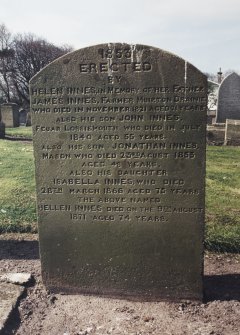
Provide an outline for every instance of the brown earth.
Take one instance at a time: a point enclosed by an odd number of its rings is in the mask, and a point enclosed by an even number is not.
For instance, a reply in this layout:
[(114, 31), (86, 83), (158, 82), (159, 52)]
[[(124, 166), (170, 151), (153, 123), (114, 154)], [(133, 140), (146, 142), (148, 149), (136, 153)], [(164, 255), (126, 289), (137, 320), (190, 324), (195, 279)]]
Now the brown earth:
[(38, 335), (105, 335), (109, 334), (120, 335), (126, 334), (131, 335), (146, 335), (150, 334), (161, 335), (240, 335), (240, 255), (205, 253), (205, 275), (204, 279), (205, 295), (205, 303), (185, 301), (180, 303), (160, 302), (139, 302), (95, 296), (50, 294), (43, 286), (41, 280), (37, 235), (25, 235), (9, 234), (0, 236), (0, 273), (9, 272), (29, 272), (33, 274), (35, 281), (27, 288), (26, 293), (20, 302), (18, 308), (9, 323), (4, 335), (12, 334), (23, 335), (33, 334)]

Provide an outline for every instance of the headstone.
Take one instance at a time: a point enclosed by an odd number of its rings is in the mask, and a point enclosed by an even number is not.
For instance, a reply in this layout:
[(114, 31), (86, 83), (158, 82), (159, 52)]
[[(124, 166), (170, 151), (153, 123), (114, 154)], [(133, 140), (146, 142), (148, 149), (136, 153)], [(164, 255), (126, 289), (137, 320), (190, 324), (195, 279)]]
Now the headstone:
[(219, 123), (225, 123), (227, 118), (228, 119), (240, 120), (240, 77), (237, 73), (233, 73), (229, 75), (222, 81), (222, 82), (219, 88), (217, 108), (217, 113), (216, 122)]
[(239, 146), (240, 144), (240, 120), (231, 120), (227, 119), (226, 121), (225, 140), (225, 145), (234, 145)]
[(22, 125), (26, 125), (27, 119), (27, 111), (25, 109), (21, 109), (19, 112), (19, 124)]
[(19, 126), (19, 109), (17, 104), (13, 103), (6, 103), (1, 105), (1, 112), (2, 120), (5, 124), (6, 129), (7, 128), (17, 127)]
[(99, 45), (81, 49), (56, 60), (32, 78), (30, 88), (36, 174), (39, 233), (43, 282), (51, 291), (78, 292), (165, 299), (202, 299), (204, 200), (205, 150), (207, 99), (207, 79), (202, 73), (186, 61), (170, 53), (154, 47), (116, 43)]

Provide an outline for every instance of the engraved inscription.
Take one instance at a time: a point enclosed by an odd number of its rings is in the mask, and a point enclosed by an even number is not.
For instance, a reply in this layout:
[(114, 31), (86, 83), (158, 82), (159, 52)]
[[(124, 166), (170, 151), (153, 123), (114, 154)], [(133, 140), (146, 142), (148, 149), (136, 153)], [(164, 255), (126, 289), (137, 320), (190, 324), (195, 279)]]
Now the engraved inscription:
[[(62, 144), (42, 145), (42, 160), (81, 160), (78, 170), (66, 171), (67, 175), (62, 178), (57, 177), (49, 180), (48, 189), (52, 190), (61, 188), (61, 194), (66, 195), (85, 194), (85, 197), (78, 197), (78, 202), (102, 203), (102, 207), (81, 207), (81, 212), (88, 212), (82, 216), (71, 215), (72, 220), (98, 220), (92, 213), (97, 209), (102, 212), (111, 212), (111, 221), (118, 221), (120, 212), (131, 212), (127, 219), (139, 222), (158, 221), (167, 222), (169, 214), (178, 213), (177, 209), (167, 210), (162, 208), (173, 208), (164, 199), (170, 195), (175, 195), (177, 203), (180, 196), (190, 199), (201, 191), (197, 188), (192, 188), (186, 177), (184, 172), (180, 173), (180, 178), (176, 178), (173, 172), (168, 168), (169, 162), (178, 160), (191, 161), (197, 158), (200, 144), (190, 140), (189, 134), (201, 131), (201, 124), (187, 124), (188, 114), (204, 109), (206, 101), (204, 86), (183, 86), (178, 83), (171, 86), (143, 87), (139, 86), (128, 88), (107, 86), (102, 88), (96, 86), (86, 87), (36, 88), (31, 92), (34, 96), (33, 105), (37, 102), (40, 106), (51, 105), (48, 112), (52, 115), (53, 125), (47, 125), (39, 124), (35, 126), (35, 132), (46, 132), (67, 134), (68, 142)], [(139, 207), (140, 211), (145, 211), (145, 216), (134, 216), (134, 207), (128, 206), (135, 202), (131, 195), (138, 195), (138, 201), (143, 198), (146, 203), (146, 195), (156, 197), (158, 203), (163, 201), (163, 206), (149, 207)], [(81, 64), (80, 68), (82, 72), (108, 72), (109, 68), (91, 63), (91, 65)], [(190, 215), (198, 212), (193, 208), (189, 208), (181, 212)], [(110, 207), (105, 204), (113, 204), (119, 201), (122, 205), (118, 207)], [(102, 196), (107, 193), (112, 196), (103, 202)], [(153, 219), (151, 212), (163, 214)], [(41, 98), (43, 94), (53, 96), (55, 98)], [(70, 104), (80, 105), (72, 109), (66, 106)], [(189, 92), (195, 95), (190, 97), (181, 95)], [(59, 109), (54, 107), (55, 103), (64, 105)], [(117, 72), (117, 67), (112, 62), (112, 69)], [(124, 198), (115, 197), (120, 193), (124, 194)], [(114, 92), (119, 97), (111, 97)], [(131, 70), (125, 66), (124, 71)], [(87, 103), (88, 107), (80, 107)], [(108, 187), (101, 189), (100, 185)], [(74, 206), (72, 212), (77, 211)], [(107, 115), (101, 116), (106, 111)], [(102, 50), (101, 56), (105, 55)]]
[[(80, 176), (84, 178), (54, 178), (49, 181), (48, 189), (55, 189), (57, 184), (63, 186), (61, 194), (86, 194), (90, 192), (97, 197), (85, 198), (85, 202), (99, 202), (98, 196), (105, 193), (106, 189), (85, 189), (86, 186), (106, 185), (113, 190), (110, 202), (115, 203), (115, 185), (129, 185), (128, 189), (121, 190), (127, 197), (131, 194), (137, 194), (141, 196), (148, 194), (154, 196), (161, 194), (164, 200), (165, 195), (171, 194), (191, 197), (200, 193), (198, 189), (185, 188), (187, 189), (172, 188), (172, 186), (181, 186), (188, 184), (183, 175), (181, 179), (164, 179), (165, 176), (171, 175), (171, 171), (165, 167), (168, 163), (153, 162), (152, 159), (167, 161), (172, 160), (195, 160), (199, 147), (197, 142), (184, 141), (184, 135), (180, 141), (171, 141), (173, 131), (177, 137), (182, 133), (200, 131), (201, 125), (186, 125), (184, 112), (193, 111), (198, 111), (205, 108), (206, 96), (185, 97), (180, 94), (190, 92), (196, 94), (204, 94), (204, 88), (200, 86), (188, 86), (184, 87), (176, 84), (171, 87), (132, 87), (131, 89), (106, 87), (102, 90), (98, 87), (84, 87), (38, 88), (31, 91), (34, 96), (33, 104), (44, 105), (67, 104), (60, 108), (50, 107), (49, 111), (53, 116), (54, 124), (50, 125), (35, 125), (35, 132), (70, 133), (68, 137), (69, 143), (65, 144), (43, 145), (42, 160), (57, 160), (94, 159), (94, 162), (84, 162), (81, 166), (90, 166), (91, 170), (70, 171), (69, 176)], [(125, 212), (132, 211), (125, 205), (116, 210), (104, 206), (101, 210), (114, 213), (112, 217), (119, 219), (118, 211)], [(97, 72), (98, 68), (96, 64), (91, 63), (91, 66), (86, 64), (80, 66), (82, 72)], [(155, 207), (150, 210), (164, 213), (159, 221), (168, 221), (167, 212), (159, 209), (167, 206)], [(80, 104), (79, 108), (73, 110), (66, 106), (70, 103)], [(60, 114), (72, 113), (70, 116), (54, 117), (55, 113)], [(137, 217), (137, 221), (147, 221), (146, 215)], [(89, 216), (94, 212), (94, 207), (88, 207), (87, 211)], [(100, 62), (99, 68), (101, 73), (109, 70), (103, 67)], [(56, 96), (53, 98), (41, 98), (43, 94)], [(137, 162), (124, 160), (133, 158), (142, 160)], [(119, 95), (116, 99), (111, 97), (112, 92)], [(81, 108), (81, 103), (88, 103), (88, 107)], [(108, 112), (107, 116), (102, 117), (100, 112)], [(130, 216), (129, 220), (135, 220), (136, 216)], [(151, 187), (154, 185), (162, 185), (163, 187)], [(183, 213), (196, 213), (190, 210)], [(113, 67), (117, 72), (117, 68), (112, 62)], [(70, 144), (72, 140), (78, 144)], [(71, 186), (79, 187), (66, 189)], [(106, 163), (101, 159), (110, 161)], [(90, 111), (92, 116), (87, 116)], [(86, 211), (85, 206), (81, 211)], [(84, 215), (84, 220), (89, 217)], [(76, 221), (76, 216), (71, 217)], [(151, 98), (145, 95), (151, 94)], [(74, 94), (74, 98), (68, 96)], [(84, 94), (89, 97), (83, 98)], [(124, 72), (129, 68), (125, 67)], [(137, 96), (132, 95), (137, 92)], [(129, 98), (126, 94), (131, 94)], [(162, 107), (158, 103), (163, 103)], [(104, 125), (99, 124), (104, 121)], [(130, 204), (132, 200), (128, 198)], [(97, 103), (98, 107), (93, 106)]]

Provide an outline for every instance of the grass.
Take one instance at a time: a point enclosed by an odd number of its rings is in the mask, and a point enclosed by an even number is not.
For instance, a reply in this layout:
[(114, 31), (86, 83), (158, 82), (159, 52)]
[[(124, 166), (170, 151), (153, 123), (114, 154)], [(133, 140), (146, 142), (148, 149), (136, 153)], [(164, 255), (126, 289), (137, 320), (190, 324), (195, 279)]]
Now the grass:
[(19, 126), (21, 127), (10, 128), (6, 128), (5, 131), (6, 135), (8, 135), (16, 137), (22, 137), (31, 139), (32, 137), (32, 127), (31, 127)]
[[(205, 246), (208, 250), (220, 252), (240, 252), (240, 147), (217, 147), (211, 146), (207, 148), (207, 167), (206, 190), (206, 223)], [(1, 189), (0, 196), (0, 233), (9, 232), (37, 232), (35, 202), (35, 189), (32, 142), (12, 141), (0, 140), (0, 167), (1, 171), (0, 178)]]
[(222, 252), (240, 252), (240, 147), (228, 147), (222, 146), (216, 147), (212, 146), (207, 148), (206, 200), (206, 228), (205, 245), (207, 249)]
[(35, 187), (33, 161), (33, 152), (32, 143), (26, 142), (0, 140), (0, 167), (1, 171), (0, 178), (1, 189), (0, 196), (0, 233), (5, 232), (36, 232), (36, 222), (35, 199)]

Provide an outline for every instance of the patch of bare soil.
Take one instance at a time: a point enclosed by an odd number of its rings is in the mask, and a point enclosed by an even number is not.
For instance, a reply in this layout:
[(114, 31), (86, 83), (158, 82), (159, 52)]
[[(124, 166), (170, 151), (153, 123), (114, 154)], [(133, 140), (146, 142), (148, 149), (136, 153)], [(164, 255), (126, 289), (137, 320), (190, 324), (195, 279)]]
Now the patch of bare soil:
[(180, 303), (160, 302), (142, 302), (114, 299), (105, 297), (81, 295), (54, 295), (47, 292), (41, 282), (40, 263), (38, 249), (37, 235), (8, 235), (0, 235), (0, 272), (27, 272), (32, 273), (35, 279), (35, 283), (28, 287), (25, 296), (21, 301), (15, 314), (4, 334), (31, 335), (105, 335), (109, 334), (118, 335), (207, 335), (240, 335), (240, 255), (205, 253), (205, 275), (204, 279), (205, 295), (205, 303), (185, 301)]

